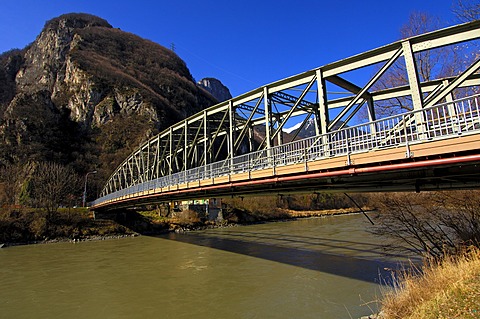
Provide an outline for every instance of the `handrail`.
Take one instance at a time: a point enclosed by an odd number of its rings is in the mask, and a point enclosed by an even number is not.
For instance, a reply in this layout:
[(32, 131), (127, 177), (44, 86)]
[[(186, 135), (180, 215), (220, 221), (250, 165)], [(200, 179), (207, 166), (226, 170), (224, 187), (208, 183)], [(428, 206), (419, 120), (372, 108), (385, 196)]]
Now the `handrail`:
[[(407, 148), (406, 157), (410, 156), (408, 149), (411, 144), (433, 141), (467, 134), (480, 132), (480, 93), (456, 101), (443, 103), (423, 109), (388, 117), (375, 121), (344, 128), (340, 130), (320, 135), (249, 153), (191, 169), (140, 183), (114, 192), (100, 198), (91, 203), (94, 207), (104, 202), (141, 192), (150, 191), (155, 189), (236, 174), (242, 172), (248, 172), (328, 158), (403, 146)], [(413, 120), (406, 121), (405, 118), (422, 118), (424, 123), (417, 123)], [(326, 140), (327, 144), (318, 143)], [(419, 113), (423, 116), (413, 116)], [(400, 131), (399, 125), (404, 125)], [(371, 127), (375, 127), (372, 133)]]

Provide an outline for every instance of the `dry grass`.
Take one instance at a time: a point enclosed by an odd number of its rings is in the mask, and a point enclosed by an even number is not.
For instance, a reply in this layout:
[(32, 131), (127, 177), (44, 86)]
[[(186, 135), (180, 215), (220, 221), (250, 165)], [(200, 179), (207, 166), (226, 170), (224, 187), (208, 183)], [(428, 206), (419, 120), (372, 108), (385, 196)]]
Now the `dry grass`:
[(396, 287), (385, 294), (382, 304), (383, 318), (388, 319), (396, 318), (411, 319), (424, 319), (459, 318), (466, 319), (480, 318), (480, 249), (473, 248), (459, 257), (447, 257), (440, 262), (431, 262), (426, 265), (419, 276), (409, 273), (405, 273), (398, 279)]

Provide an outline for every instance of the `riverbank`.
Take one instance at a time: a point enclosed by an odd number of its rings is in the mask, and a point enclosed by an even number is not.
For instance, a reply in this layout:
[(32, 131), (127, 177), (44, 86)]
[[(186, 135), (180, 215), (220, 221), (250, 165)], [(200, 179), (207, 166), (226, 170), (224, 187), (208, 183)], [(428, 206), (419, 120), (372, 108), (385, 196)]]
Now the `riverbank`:
[(41, 244), (63, 242), (75, 242), (114, 239), (143, 235), (156, 235), (171, 232), (184, 232), (216, 228), (235, 227), (239, 225), (246, 225), (259, 223), (288, 221), (302, 218), (321, 217), (360, 213), (354, 209), (339, 209), (300, 211), (285, 209), (275, 209), (271, 214), (256, 214), (248, 211), (236, 209), (227, 210), (224, 215), (224, 219), (216, 221), (201, 220), (196, 214), (189, 212), (178, 214), (173, 217), (161, 217), (157, 213), (149, 211), (141, 212), (130, 212), (125, 220), (121, 221), (105, 220), (95, 220), (87, 210), (81, 209), (64, 209), (57, 212), (48, 214), (41, 211), (28, 210), (2, 211), (0, 215), (0, 248), (4, 247), (31, 244)]
[(415, 272), (406, 272), (400, 275), (393, 289), (386, 292), (383, 297), (382, 304), (382, 314), (377, 318), (386, 319), (400, 318), (411, 319), (438, 319), (457, 318), (472, 319), (480, 317), (480, 249), (472, 247), (459, 256), (448, 256), (440, 260), (426, 262), (422, 269)]
[(223, 219), (212, 221), (199, 218), (197, 213), (191, 211), (179, 212), (170, 217), (164, 217), (153, 211), (130, 213), (129, 218), (122, 223), (134, 231), (143, 234), (151, 235), (160, 234), (167, 232), (183, 232), (217, 228), (234, 227), (240, 225), (247, 225), (263, 223), (289, 221), (303, 218), (322, 217), (361, 213), (358, 209), (351, 208), (339, 209), (298, 211), (287, 209), (276, 208), (267, 213), (252, 212), (247, 210), (234, 208), (223, 211)]
[(111, 220), (94, 220), (87, 209), (81, 208), (60, 209), (55, 212), (48, 212), (27, 208), (23, 208), (12, 210), (0, 210), (0, 246), (4, 247), (29, 244), (53, 243), (58, 242), (72, 242), (109, 239), (133, 236), (139, 235), (127, 227)]

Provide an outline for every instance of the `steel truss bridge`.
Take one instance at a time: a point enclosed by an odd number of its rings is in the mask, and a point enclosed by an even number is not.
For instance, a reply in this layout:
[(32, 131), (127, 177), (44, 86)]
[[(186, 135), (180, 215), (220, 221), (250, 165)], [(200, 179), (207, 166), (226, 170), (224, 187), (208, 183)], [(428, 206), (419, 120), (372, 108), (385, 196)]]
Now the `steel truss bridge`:
[[(186, 199), (302, 192), (429, 190), (440, 189), (473, 188), (480, 186), (480, 52), (480, 21), (474, 21), (406, 39), (269, 84), (206, 109), (170, 127), (143, 144), (117, 167), (106, 183), (100, 197), (91, 204), (92, 209), (101, 210)], [(433, 77), (424, 73), (423, 62), (441, 54), (450, 54), (459, 70), (454, 77)], [(294, 133), (285, 135), (284, 129), (294, 124), (300, 128), (313, 127), (315, 136), (303, 138)], [(405, 80), (385, 84), (392, 73)], [(393, 116), (386, 116), (381, 110), (393, 110)], [(459, 48), (465, 49), (462, 56), (455, 55)]]

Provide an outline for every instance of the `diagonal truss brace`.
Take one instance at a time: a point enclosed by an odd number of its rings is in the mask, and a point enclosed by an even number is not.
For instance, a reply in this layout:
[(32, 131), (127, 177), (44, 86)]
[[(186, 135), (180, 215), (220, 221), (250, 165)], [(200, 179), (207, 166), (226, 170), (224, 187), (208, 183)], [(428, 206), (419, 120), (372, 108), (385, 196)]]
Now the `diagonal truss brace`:
[(370, 80), (363, 89), (359, 91), (356, 95), (348, 104), (337, 116), (336, 118), (332, 120), (328, 126), (328, 129), (331, 130), (341, 119), (344, 115), (350, 111), (353, 107), (363, 96), (372, 86), (390, 67), (403, 53), (403, 48), (399, 48), (382, 67)]

